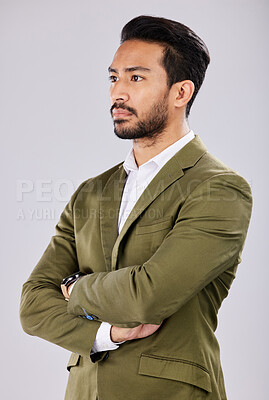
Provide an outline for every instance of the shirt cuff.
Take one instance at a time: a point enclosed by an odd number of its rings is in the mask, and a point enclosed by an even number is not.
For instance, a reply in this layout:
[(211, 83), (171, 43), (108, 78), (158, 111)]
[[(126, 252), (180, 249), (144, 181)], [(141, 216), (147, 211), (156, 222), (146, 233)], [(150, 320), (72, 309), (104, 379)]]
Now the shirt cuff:
[(110, 333), (111, 329), (111, 325), (107, 322), (102, 322), (97, 332), (95, 340), (92, 348), (91, 353), (92, 354), (99, 352), (111, 350), (114, 350), (118, 348), (120, 344), (124, 343), (125, 342), (114, 343), (111, 339)]

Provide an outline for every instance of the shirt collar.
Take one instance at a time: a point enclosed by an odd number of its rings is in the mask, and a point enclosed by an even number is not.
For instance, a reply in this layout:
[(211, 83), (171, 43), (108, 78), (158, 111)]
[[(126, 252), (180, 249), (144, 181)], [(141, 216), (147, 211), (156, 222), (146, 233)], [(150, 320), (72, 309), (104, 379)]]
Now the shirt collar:
[[(166, 163), (168, 161), (181, 149), (190, 141), (195, 137), (195, 136), (192, 130), (185, 135), (174, 143), (152, 158), (142, 165), (140, 168), (144, 167), (150, 163), (155, 163), (156, 167), (162, 168)], [(128, 176), (131, 171), (136, 171), (139, 169), (136, 163), (135, 158), (133, 152), (133, 148), (131, 148), (128, 153), (123, 164), (123, 166)]]

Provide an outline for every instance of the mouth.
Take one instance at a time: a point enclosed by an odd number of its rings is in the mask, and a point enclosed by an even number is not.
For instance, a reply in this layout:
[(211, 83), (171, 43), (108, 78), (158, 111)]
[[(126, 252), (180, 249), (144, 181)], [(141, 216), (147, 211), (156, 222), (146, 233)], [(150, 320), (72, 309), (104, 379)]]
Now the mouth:
[(132, 113), (124, 109), (120, 108), (114, 108), (114, 110), (112, 112), (113, 118), (116, 119), (121, 119), (129, 117), (133, 115)]

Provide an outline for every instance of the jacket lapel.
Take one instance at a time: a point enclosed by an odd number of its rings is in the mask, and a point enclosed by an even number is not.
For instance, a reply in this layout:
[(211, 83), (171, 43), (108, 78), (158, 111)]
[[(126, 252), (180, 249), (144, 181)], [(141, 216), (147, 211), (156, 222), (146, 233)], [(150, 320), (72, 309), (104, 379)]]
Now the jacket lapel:
[[(184, 175), (184, 169), (192, 167), (202, 156), (207, 150), (200, 138), (196, 135), (194, 139), (185, 146), (170, 159), (158, 173), (150, 183), (138, 200), (128, 217), (118, 237), (113, 232), (113, 240), (116, 238), (112, 253), (112, 262), (111, 269), (115, 270), (116, 268), (119, 246), (123, 237), (134, 222), (149, 205), (169, 186)], [(121, 177), (125, 173), (123, 166), (120, 167), (121, 173)], [(120, 196), (121, 198), (123, 187), (121, 189)], [(120, 202), (117, 205), (119, 209)]]
[(111, 256), (112, 250), (117, 238), (118, 234), (118, 217), (120, 204), (125, 181), (126, 177), (126, 173), (123, 167), (121, 165), (118, 170), (111, 175), (106, 184), (102, 192), (100, 203), (100, 221), (101, 239), (106, 266), (107, 270), (110, 271), (111, 269)]

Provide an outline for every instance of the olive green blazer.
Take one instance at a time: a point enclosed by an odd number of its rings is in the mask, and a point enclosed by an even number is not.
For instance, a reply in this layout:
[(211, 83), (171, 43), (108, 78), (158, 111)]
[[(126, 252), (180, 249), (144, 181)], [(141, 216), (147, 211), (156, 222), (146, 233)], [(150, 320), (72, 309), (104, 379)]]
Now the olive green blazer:
[[(200, 138), (196, 137), (172, 157), (154, 178), (136, 203), (119, 235), (118, 232), (118, 214), (126, 175), (122, 163), (94, 178), (88, 180), (81, 184), (64, 210), (56, 227), (56, 233), (31, 275), (23, 287), (20, 312), (23, 329), (29, 334), (38, 336), (65, 348), (72, 352), (68, 367), (70, 375), (65, 399), (80, 400), (129, 400), (143, 400), (226, 399), (218, 344), (214, 332), (217, 326), (217, 313), (232, 284), (240, 258), (250, 220), (252, 201), (249, 185), (242, 177), (208, 153)], [(130, 341), (121, 345), (119, 349), (89, 356), (101, 320), (122, 327), (133, 327), (139, 324), (162, 324), (156, 333), (144, 339)], [(60, 289), (61, 280), (79, 269), (87, 274), (75, 284), (69, 303), (65, 301)], [(85, 319), (85, 315), (91, 316), (92, 320)]]

